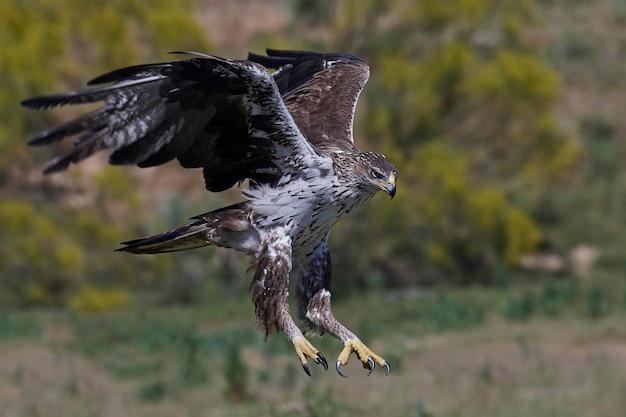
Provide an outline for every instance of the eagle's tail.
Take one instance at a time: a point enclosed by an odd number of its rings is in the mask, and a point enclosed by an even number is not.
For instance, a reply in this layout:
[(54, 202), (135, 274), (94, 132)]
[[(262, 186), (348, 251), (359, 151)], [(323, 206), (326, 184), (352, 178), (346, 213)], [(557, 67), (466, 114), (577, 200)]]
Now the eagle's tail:
[(125, 246), (116, 250), (138, 254), (152, 254), (187, 250), (209, 245), (207, 238), (207, 233), (209, 226), (204, 220), (199, 220), (185, 226), (179, 227), (162, 233), (147, 237), (133, 240), (121, 243)]
[(233, 248), (237, 250), (250, 253), (256, 251), (261, 240), (260, 232), (250, 223), (250, 205), (245, 201), (194, 217), (191, 223), (159, 234), (121, 243), (125, 246), (116, 250), (138, 254), (150, 254), (188, 250), (210, 245)]

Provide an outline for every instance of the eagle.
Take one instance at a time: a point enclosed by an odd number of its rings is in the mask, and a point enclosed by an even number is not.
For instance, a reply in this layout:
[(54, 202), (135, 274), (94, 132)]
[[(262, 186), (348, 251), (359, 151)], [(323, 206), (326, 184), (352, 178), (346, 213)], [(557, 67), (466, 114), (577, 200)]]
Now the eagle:
[[(283, 333), (293, 345), (304, 371), (311, 377), (308, 359), (328, 369), (327, 359), (304, 335), (329, 333), (344, 345), (334, 366), (340, 375), (353, 352), (370, 375), (377, 365), (391, 372), (389, 363), (366, 346), (358, 337), (335, 318), (331, 310), (331, 257), (328, 245), (330, 229), (341, 216), (351, 212), (380, 191), (394, 198), (398, 170), (383, 154), (359, 151), (353, 141), (353, 120), (358, 98), (369, 77), (369, 66), (358, 57), (346, 54), (275, 50), (267, 49), (265, 55), (249, 54), (246, 60), (232, 60), (195, 52), (172, 52), (188, 55), (187, 59), (122, 68), (92, 79), (85, 90), (26, 99), (20, 104), (31, 109), (48, 109), (60, 106), (102, 102), (102, 106), (60, 126), (38, 134), (27, 143), (34, 146), (53, 144), (67, 137), (75, 138), (70, 150), (54, 158), (44, 170), (44, 174), (62, 171), (101, 150), (110, 149), (110, 165), (134, 164), (140, 167), (153, 167), (175, 159), (185, 168), (201, 168), (206, 189), (212, 192), (222, 192), (236, 185), (240, 187), (243, 201), (193, 217), (186, 225), (152, 236), (125, 242), (119, 250), (136, 254), (149, 254), (186, 250), (211, 245), (236, 249), (251, 256), (254, 273), (250, 287), (257, 320), (266, 337), (275, 330)], [(295, 297), (300, 328), (289, 311), (289, 280), (295, 280)]]

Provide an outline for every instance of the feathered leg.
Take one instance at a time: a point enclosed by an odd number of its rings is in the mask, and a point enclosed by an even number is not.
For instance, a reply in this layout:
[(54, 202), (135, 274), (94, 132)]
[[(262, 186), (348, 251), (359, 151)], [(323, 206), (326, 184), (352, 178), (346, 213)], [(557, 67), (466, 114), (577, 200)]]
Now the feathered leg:
[(331, 263), (330, 253), (325, 242), (307, 256), (307, 262), (301, 265), (300, 277), (298, 281), (296, 297), (298, 301), (299, 315), (301, 319), (306, 320), (321, 333), (327, 332), (342, 342), (344, 347), (336, 362), (336, 370), (341, 376), (345, 376), (341, 371), (341, 367), (348, 363), (350, 354), (354, 352), (365, 368), (369, 370), (368, 376), (373, 372), (376, 363), (387, 370), (387, 375), (390, 371), (390, 366), (387, 361), (375, 353), (364, 344), (348, 329), (336, 320), (331, 310), (330, 291)]
[(254, 266), (256, 270), (251, 286), (255, 308), (257, 318), (267, 337), (273, 329), (283, 332), (293, 344), (305, 372), (311, 377), (306, 357), (309, 357), (322, 366), (327, 370), (328, 366), (326, 359), (304, 336), (294, 321), (289, 312), (288, 298), (289, 278), (292, 268), (292, 259), (291, 238), (280, 228), (267, 235), (261, 244), (260, 248), (255, 257)]

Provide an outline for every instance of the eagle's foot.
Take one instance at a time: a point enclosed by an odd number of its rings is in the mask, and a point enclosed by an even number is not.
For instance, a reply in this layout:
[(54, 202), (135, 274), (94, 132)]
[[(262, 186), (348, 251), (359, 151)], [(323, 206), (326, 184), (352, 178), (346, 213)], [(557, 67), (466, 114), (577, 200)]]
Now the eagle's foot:
[(390, 366), (386, 360), (376, 354), (357, 338), (353, 338), (346, 343), (344, 348), (340, 354), (336, 363), (336, 369), (339, 375), (343, 377), (347, 377), (341, 371), (341, 367), (347, 365), (351, 353), (354, 352), (359, 360), (362, 362), (364, 368), (368, 369), (367, 377), (372, 373), (375, 368), (375, 364), (376, 364), (387, 369), (386, 375), (390, 374)]
[(328, 370), (328, 364), (326, 359), (323, 354), (310, 343), (306, 338), (302, 337), (297, 337), (293, 343), (294, 347), (299, 358), (303, 369), (307, 375), (311, 376), (309, 369), (308, 363), (306, 358), (308, 357), (314, 360), (314, 362), (323, 366), (325, 370)]

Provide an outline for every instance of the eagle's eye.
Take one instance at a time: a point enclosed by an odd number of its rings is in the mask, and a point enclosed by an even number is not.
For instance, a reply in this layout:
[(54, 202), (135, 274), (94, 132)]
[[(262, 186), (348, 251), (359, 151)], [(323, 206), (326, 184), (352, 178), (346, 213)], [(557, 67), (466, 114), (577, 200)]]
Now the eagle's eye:
[(372, 169), (370, 173), (371, 177), (375, 179), (381, 179), (383, 178), (383, 174), (378, 170), (374, 169)]

